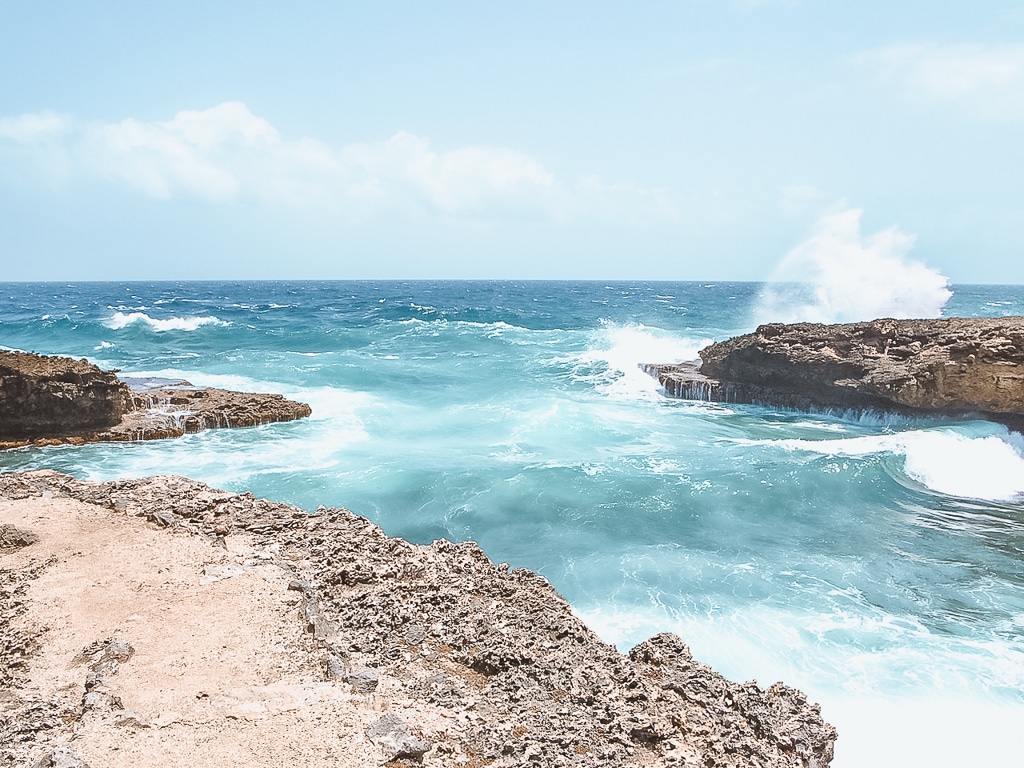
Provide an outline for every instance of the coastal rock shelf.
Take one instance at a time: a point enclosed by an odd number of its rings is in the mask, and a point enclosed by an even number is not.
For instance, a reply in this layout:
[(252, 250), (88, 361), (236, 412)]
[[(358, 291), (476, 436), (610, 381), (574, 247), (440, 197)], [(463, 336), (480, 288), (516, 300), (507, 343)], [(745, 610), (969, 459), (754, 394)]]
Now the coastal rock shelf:
[[(193, 566), (195, 583), (231, 581), (259, 569), (253, 583), (286, 618), (273, 638), (245, 626), (234, 630), (240, 640), (291, 648), (292, 661), (261, 666), (264, 687), (279, 691), (285, 676), (292, 690), (317, 691), (286, 707), (259, 715), (258, 732), (282, 734), (270, 742), (279, 763), (340, 765), (401, 764), (495, 766), (646, 766), (823, 768), (831, 762), (836, 732), (802, 693), (779, 683), (763, 689), (752, 681), (738, 685), (693, 659), (685, 643), (675, 635), (659, 634), (624, 655), (596, 638), (541, 575), (493, 563), (473, 542), (416, 545), (386, 536), (376, 525), (341, 508), (320, 508), (312, 513), (287, 505), (217, 490), (180, 476), (89, 483), (53, 471), (0, 475), (0, 511), (15, 521), (0, 556), (19, 559), (17, 568), (6, 565), (0, 667), (11, 692), (0, 721), (4, 757), (19, 764), (71, 748), (85, 762), (138, 766), (143, 744), (174, 763), (173, 750), (187, 750), (194, 740), (210, 756), (227, 740), (232, 748), (259, 735), (246, 724), (258, 702), (241, 701), (206, 672), (201, 693), (183, 696), (172, 714), (149, 712), (147, 696), (132, 686), (132, 668), (163, 659), (178, 675), (231, 650), (227, 644), (206, 655), (180, 642), (165, 660), (143, 633), (150, 625), (135, 615), (103, 630), (132, 647), (133, 660), (103, 667), (111, 653), (129, 658), (127, 647), (102, 638), (62, 662), (81, 683), (49, 689), (35, 676), (57, 630), (30, 626), (34, 584), (85, 559), (84, 544), (75, 544), (64, 560), (45, 551), (46, 542), (66, 538), (31, 529), (54, 518), (57, 503), (73, 504), (94, 518), (93, 527), (115, 527), (119, 548), (131, 546), (132, 536), (164, 536), (168, 547), (194, 542), (207, 548)], [(212, 604), (204, 603), (202, 621), (210, 625), (191, 642), (202, 642), (220, 620)], [(221, 716), (234, 718), (218, 740), (207, 733)], [(160, 584), (181, 570), (169, 564)], [(234, 676), (222, 685), (239, 686)]]
[(801, 409), (854, 409), (982, 416), (1018, 429), (1024, 424), (1024, 318), (1020, 317), (916, 320), (881, 319), (870, 322), (830, 325), (804, 323), (761, 325), (755, 332), (712, 345), (700, 351), (701, 363), (641, 366), (656, 377), (670, 395), (687, 399), (753, 403)]
[(102, 370), (84, 360), (0, 350), (0, 440), (14, 440), (45, 435), (100, 431), (117, 425), (128, 408), (128, 392), (114, 372)]
[(167, 438), (217, 427), (246, 427), (298, 419), (311, 415), (310, 406), (291, 401), (278, 394), (244, 393), (212, 388), (193, 387), (188, 381), (160, 382), (144, 379), (119, 379), (114, 371), (104, 371), (86, 361), (20, 352), (0, 351), (0, 449), (29, 445), (147, 440)]

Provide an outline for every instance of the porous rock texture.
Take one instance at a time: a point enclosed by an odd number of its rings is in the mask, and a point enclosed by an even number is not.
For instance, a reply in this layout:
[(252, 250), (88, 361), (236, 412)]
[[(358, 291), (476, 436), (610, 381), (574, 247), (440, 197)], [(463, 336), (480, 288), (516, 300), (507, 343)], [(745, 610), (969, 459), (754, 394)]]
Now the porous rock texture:
[(942, 413), (952, 415), (976, 414), (1017, 427), (1024, 419), (1024, 318), (1020, 317), (908, 320), (882, 319), (869, 322), (831, 325), (805, 323), (760, 325), (755, 332), (712, 345), (700, 351), (701, 364), (651, 365), (643, 367), (658, 378), (670, 394), (691, 399), (748, 402), (799, 408), (850, 408)]
[[(251, 541), (254, 555), (287, 571), (287, 593), (296, 595), (294, 619), (304, 627), (308, 641), (299, 652), (312, 656), (326, 685), (344, 687), (377, 709), (357, 735), (378, 751), (376, 763), (469, 766), (681, 766), (822, 768), (830, 763), (836, 732), (802, 693), (779, 683), (764, 690), (752, 682), (735, 684), (692, 658), (683, 640), (665, 633), (636, 646), (627, 657), (600, 641), (571, 611), (565, 600), (537, 573), (492, 563), (476, 544), (439, 541), (424, 547), (386, 536), (376, 525), (343, 509), (322, 507), (311, 514), (292, 506), (216, 490), (182, 477), (162, 477), (91, 483), (51, 471), (0, 475), (0, 499), (70, 498), (105, 510), (110, 516), (143, 517), (171, 532), (229, 546), (238, 537)], [(34, 654), (47, 637), (11, 634), (8, 618), (22, 609), (34, 572), (4, 575), (2, 666), (13, 683), (0, 720), (0, 734), (10, 764), (45, 758), (74, 735), (90, 716), (82, 706), (71, 709), (54, 702), (35, 700), (17, 682), (31, 676)], [(227, 579), (230, 567), (206, 566), (204, 579)], [(94, 666), (108, 656), (109, 643), (91, 649)], [(11, 546), (31, 546), (29, 536), (10, 531)], [(145, 728), (139, 717), (122, 715), (110, 721)]]
[(248, 427), (303, 418), (312, 414), (308, 404), (288, 400), (279, 394), (245, 393), (213, 388), (195, 387), (185, 380), (154, 387), (141, 380), (137, 390), (119, 379), (114, 371), (104, 371), (83, 360), (21, 352), (0, 351), (0, 449), (29, 445), (80, 444), (87, 442), (118, 442), (176, 437), (210, 428), (227, 427)]
[(179, 436), (212, 428), (231, 427), (249, 427), (272, 423), (291, 421), (311, 415), (311, 408), (307, 404), (289, 400), (280, 394), (266, 393), (246, 393), (216, 388), (195, 387), (185, 380), (171, 385), (131, 392), (132, 409), (116, 427), (104, 433), (101, 439), (112, 440), (154, 439)]
[(0, 439), (10, 440), (99, 431), (118, 424), (129, 405), (128, 391), (113, 371), (103, 371), (85, 360), (0, 350)]

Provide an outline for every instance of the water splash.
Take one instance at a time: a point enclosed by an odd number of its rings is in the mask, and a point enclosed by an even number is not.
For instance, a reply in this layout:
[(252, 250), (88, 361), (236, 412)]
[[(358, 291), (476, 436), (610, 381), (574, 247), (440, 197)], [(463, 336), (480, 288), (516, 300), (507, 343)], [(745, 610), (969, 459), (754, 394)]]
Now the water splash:
[(882, 317), (909, 318), (938, 317), (952, 295), (947, 278), (938, 271), (908, 257), (916, 239), (894, 226), (868, 236), (861, 233), (861, 209), (848, 209), (822, 217), (815, 233), (787, 254), (754, 307), (754, 322), (817, 322), (830, 323), (865, 321)]
[(659, 386), (656, 380), (638, 367), (642, 363), (671, 363), (692, 360), (698, 358), (698, 350), (711, 343), (711, 338), (687, 339), (661, 329), (638, 324), (621, 324), (606, 322), (594, 334), (589, 348), (577, 357), (574, 373), (575, 378), (591, 382), (602, 394), (625, 399), (646, 398), (658, 392)]

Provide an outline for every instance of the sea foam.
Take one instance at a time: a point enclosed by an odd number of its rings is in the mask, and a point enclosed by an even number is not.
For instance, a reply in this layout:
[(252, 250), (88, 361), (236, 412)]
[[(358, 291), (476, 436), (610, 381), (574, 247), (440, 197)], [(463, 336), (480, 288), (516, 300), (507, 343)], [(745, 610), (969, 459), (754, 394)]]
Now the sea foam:
[(118, 311), (104, 322), (105, 326), (113, 330), (119, 330), (133, 324), (141, 324), (156, 332), (163, 332), (175, 330), (182, 331), (194, 331), (203, 326), (208, 325), (225, 326), (231, 324), (214, 316), (180, 317), (173, 317), (165, 319), (154, 318), (143, 312), (137, 311), (126, 313)]
[(606, 322), (594, 332), (588, 348), (574, 359), (574, 375), (577, 379), (591, 382), (602, 394), (621, 399), (647, 399), (659, 393), (660, 386), (654, 378), (639, 369), (641, 363), (671, 363), (697, 359), (699, 350), (712, 342), (710, 338), (688, 339), (656, 327), (649, 327), (642, 324), (621, 324)]
[(786, 439), (771, 441), (749, 441), (772, 445), (788, 450), (812, 452), (825, 456), (860, 457), (881, 453), (893, 454), (904, 457), (904, 471), (910, 479), (935, 492), (949, 496), (995, 501), (1016, 501), (1024, 496), (1024, 444), (1009, 433), (974, 437), (943, 429), (933, 429), (831, 440)]

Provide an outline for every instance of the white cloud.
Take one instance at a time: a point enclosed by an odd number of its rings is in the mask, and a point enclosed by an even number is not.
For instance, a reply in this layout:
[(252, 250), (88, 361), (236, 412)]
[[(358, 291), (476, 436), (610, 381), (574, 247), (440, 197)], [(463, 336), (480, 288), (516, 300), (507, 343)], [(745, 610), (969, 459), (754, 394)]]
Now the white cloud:
[(6, 139), (25, 144), (46, 141), (65, 133), (70, 126), (69, 122), (66, 118), (50, 111), (38, 113), (26, 114), (18, 116), (0, 118), (0, 138)]
[(346, 173), (355, 183), (349, 188), (353, 194), (380, 197), (398, 189), (417, 197), (440, 210), (448, 212), (477, 211), (494, 198), (503, 198), (507, 201), (515, 197), (549, 191), (557, 186), (556, 178), (532, 157), (509, 149), (473, 146), (438, 153), (432, 150), (426, 140), (406, 132), (400, 132), (386, 141), (351, 145), (341, 150), (340, 159)]
[(970, 108), (973, 114), (990, 119), (1024, 119), (1024, 44), (985, 45), (967, 44), (905, 43), (864, 52), (854, 58), (855, 62), (868, 67), (883, 81), (897, 86), (917, 96)]
[(0, 119), (0, 140), (8, 153), (22, 146), (22, 161), (43, 165), (38, 156), (42, 150), (67, 158), (67, 175), (80, 182), (100, 178), (129, 187), (157, 200), (184, 197), (221, 203), (240, 202), (356, 216), (397, 209), (425, 211), (434, 215), (483, 216), (566, 215), (612, 216), (617, 209), (622, 220), (628, 220), (641, 204), (652, 217), (673, 209), (665, 193), (627, 185), (598, 183), (591, 177), (578, 182), (561, 182), (538, 158), (504, 147), (468, 146), (435, 150), (427, 139), (402, 131), (385, 140), (335, 146), (310, 138), (288, 139), (240, 102), (226, 102), (207, 110), (178, 112), (171, 120), (146, 122), (130, 119), (107, 123), (80, 123), (48, 113)]

